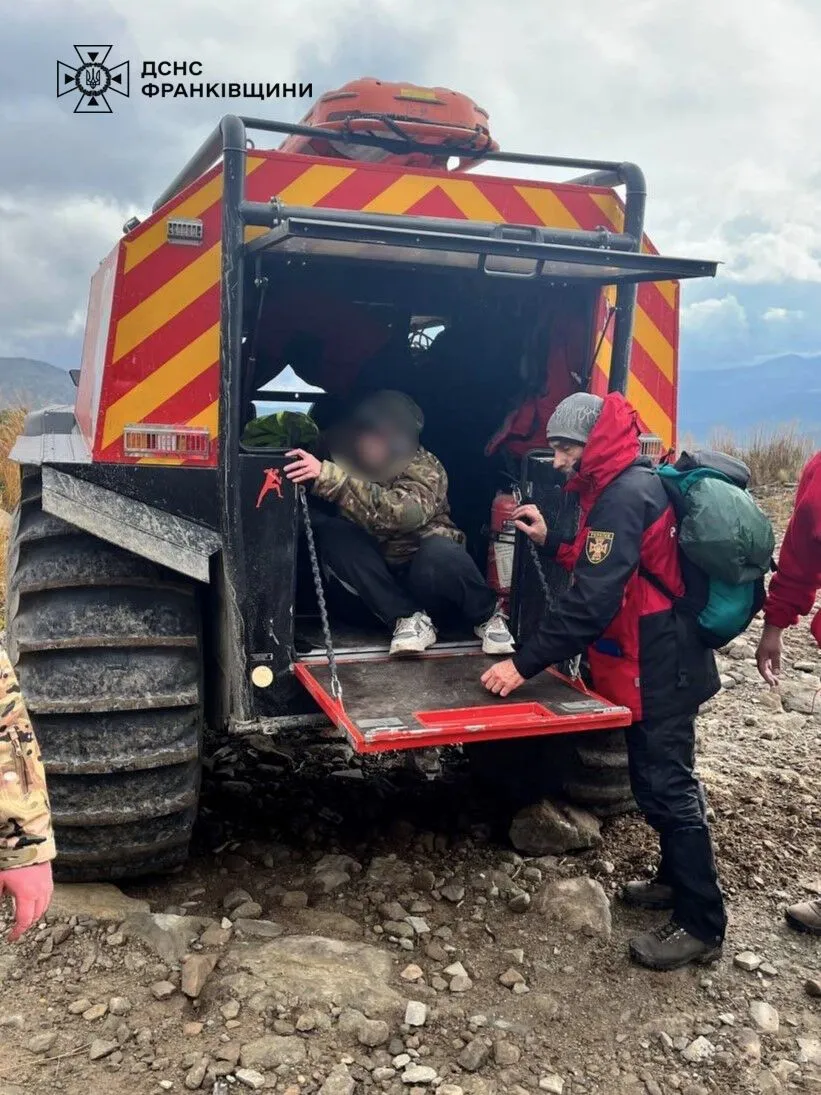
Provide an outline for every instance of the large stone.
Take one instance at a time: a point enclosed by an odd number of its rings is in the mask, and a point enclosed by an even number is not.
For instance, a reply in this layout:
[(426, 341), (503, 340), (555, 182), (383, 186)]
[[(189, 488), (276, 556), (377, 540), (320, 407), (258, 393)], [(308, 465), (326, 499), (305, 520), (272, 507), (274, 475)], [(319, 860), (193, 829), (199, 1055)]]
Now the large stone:
[(322, 910), (313, 908), (306, 908), (289, 911), (289, 921), (297, 929), (308, 935), (317, 935), (341, 939), (361, 939), (363, 935), (363, 930), (361, 925), (351, 918), (339, 912)]
[(241, 1046), (240, 1060), (243, 1068), (256, 1070), (277, 1068), (282, 1065), (290, 1066), (303, 1064), (307, 1057), (305, 1042), (301, 1038), (292, 1035), (284, 1036), (267, 1034)]
[(805, 682), (785, 682), (779, 687), (784, 710), (788, 712), (795, 712), (806, 715), (815, 714), (819, 709), (817, 698), (817, 686), (807, 687)]
[(802, 1064), (809, 1064), (817, 1066), (821, 1066), (821, 1041), (818, 1037), (806, 1036), (797, 1037), (798, 1052), (798, 1061)]
[(204, 930), (212, 925), (213, 921), (207, 918), (192, 916), (182, 916), (173, 914), (140, 912), (128, 917), (123, 926), (122, 931), (126, 938), (142, 942), (165, 962), (174, 963), (180, 962), (187, 952), (190, 945)]
[(393, 855), (374, 857), (371, 861), (367, 873), (367, 881), (372, 885), (389, 888), (394, 887), (398, 889), (410, 884), (413, 872), (409, 864)]
[(56, 884), (48, 912), (48, 919), (67, 919), (74, 915), (91, 917), (103, 921), (121, 921), (133, 914), (148, 913), (150, 907), (147, 901), (130, 898), (114, 885), (92, 883)]
[(320, 1089), (319, 1095), (354, 1095), (356, 1084), (346, 1065), (340, 1064), (333, 1068), (325, 1080)]
[(216, 964), (216, 956), (207, 954), (187, 955), (182, 964), (181, 988), (183, 993), (191, 999), (199, 997), (208, 978), (213, 971)]
[(513, 818), (509, 833), (511, 841), (517, 850), (527, 855), (563, 854), (570, 851), (590, 848), (601, 843), (601, 826), (597, 818), (584, 810), (557, 800), (547, 799), (523, 809)]
[(559, 921), (568, 930), (577, 931), (589, 936), (602, 936), (609, 940), (611, 933), (611, 914), (609, 901), (601, 884), (588, 876), (554, 881), (546, 884), (537, 897), (535, 903), (537, 910), (552, 919)]
[(477, 1038), (473, 1038), (464, 1048), (457, 1058), (458, 1062), (463, 1069), (472, 1072), (476, 1071), (484, 1065), (490, 1054), (490, 1047), (483, 1039)]
[(751, 1020), (756, 1028), (764, 1034), (778, 1034), (780, 1023), (778, 1011), (770, 1004), (761, 1000), (753, 1000), (749, 1007)]
[(367, 944), (338, 940), (320, 936), (291, 936), (263, 944), (250, 950), (234, 943), (228, 953), (236, 961), (240, 971), (223, 979), (231, 994), (242, 1000), (253, 996), (257, 1008), (263, 1008), (273, 1000), (274, 994), (285, 986), (290, 994), (299, 997), (303, 1008), (317, 1008), (324, 1011), (330, 1006), (356, 1009), (371, 1019), (402, 1020), (406, 1001), (388, 984), (393, 975), (393, 963), (389, 954)]
[(248, 939), (271, 939), (280, 937), (285, 933), (285, 927), (273, 921), (262, 919), (252, 919), (238, 918), (234, 923), (234, 928), (241, 937)]
[(240, 1084), (253, 1090), (260, 1090), (264, 1088), (266, 1081), (264, 1075), (256, 1070), (239, 1068), (235, 1072), (235, 1076)]

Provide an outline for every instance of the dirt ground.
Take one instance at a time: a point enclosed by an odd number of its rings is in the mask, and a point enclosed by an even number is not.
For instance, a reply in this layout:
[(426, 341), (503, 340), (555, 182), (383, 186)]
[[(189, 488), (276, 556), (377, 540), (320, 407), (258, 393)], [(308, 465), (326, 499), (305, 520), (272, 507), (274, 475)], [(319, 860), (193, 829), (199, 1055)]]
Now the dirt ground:
[[(458, 754), (449, 757), (444, 777), (430, 782), (403, 769), (362, 768), (341, 740), (320, 739), (307, 751), (281, 740), (212, 741), (195, 853), (182, 873), (121, 887), (61, 887), (50, 920), (24, 944), (0, 951), (0, 1095), (45, 1092), (151, 1095), (161, 1092), (262, 1090), (287, 1095), (395, 1095), (520, 1095), (544, 1091), (567, 1095), (692, 1095), (821, 1091), (821, 940), (791, 932), (782, 919), (785, 904), (821, 891), (821, 693), (821, 655), (804, 625), (789, 634), (783, 687), (772, 694), (757, 677), (753, 657), (759, 624), (720, 659), (724, 688), (699, 717), (700, 770), (707, 787), (731, 926), (720, 963), (667, 975), (637, 970), (625, 958), (628, 938), (664, 915), (627, 911), (615, 896), (624, 880), (651, 872), (655, 851), (652, 835), (637, 815), (587, 828), (588, 848), (569, 854), (522, 858), (509, 845), (505, 820), (470, 780)], [(778, 493), (764, 500), (783, 519), (789, 497)]]

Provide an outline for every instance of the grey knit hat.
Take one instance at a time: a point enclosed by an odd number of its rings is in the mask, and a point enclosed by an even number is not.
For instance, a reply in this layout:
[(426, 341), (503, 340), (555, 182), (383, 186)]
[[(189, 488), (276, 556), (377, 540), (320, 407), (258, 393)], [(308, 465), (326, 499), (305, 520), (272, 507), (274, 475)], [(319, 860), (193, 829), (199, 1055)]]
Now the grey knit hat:
[(580, 444), (586, 444), (590, 434), (598, 419), (604, 403), (603, 398), (586, 392), (579, 392), (571, 395), (560, 402), (547, 423), (546, 434), (548, 441), (555, 439), (567, 440)]

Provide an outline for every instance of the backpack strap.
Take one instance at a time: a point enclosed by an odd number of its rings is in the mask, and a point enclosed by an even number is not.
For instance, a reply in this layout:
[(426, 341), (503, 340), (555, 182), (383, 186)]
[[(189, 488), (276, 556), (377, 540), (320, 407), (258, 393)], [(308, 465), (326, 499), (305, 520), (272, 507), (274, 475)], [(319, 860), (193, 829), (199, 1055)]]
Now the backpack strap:
[(681, 601), (681, 598), (673, 594), (672, 592), (660, 578), (642, 564), (638, 567), (638, 574), (647, 581), (659, 592), (668, 599), (675, 605)]
[(683, 603), (683, 598), (675, 596), (672, 592), (660, 578), (641, 564), (638, 569), (638, 573), (659, 592), (672, 602), (673, 610), (673, 615), (678, 639), (676, 653), (676, 669), (675, 673), (677, 688), (685, 689), (689, 687), (691, 682), (690, 676), (681, 666), (681, 652), (688, 641), (687, 625), (684, 612), (678, 610)]

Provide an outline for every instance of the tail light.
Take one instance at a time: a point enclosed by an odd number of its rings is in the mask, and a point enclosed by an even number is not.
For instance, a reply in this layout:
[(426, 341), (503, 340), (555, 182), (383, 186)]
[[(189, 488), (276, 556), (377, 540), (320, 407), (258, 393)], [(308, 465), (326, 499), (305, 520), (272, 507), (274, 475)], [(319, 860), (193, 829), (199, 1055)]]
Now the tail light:
[(173, 457), (206, 460), (210, 453), (210, 430), (203, 427), (180, 427), (154, 424), (138, 426), (127, 426), (124, 431), (124, 454), (133, 457)]
[(650, 434), (642, 434), (639, 439), (641, 456), (646, 456), (654, 460), (660, 460), (665, 454), (666, 450), (663, 441), (659, 436)]

